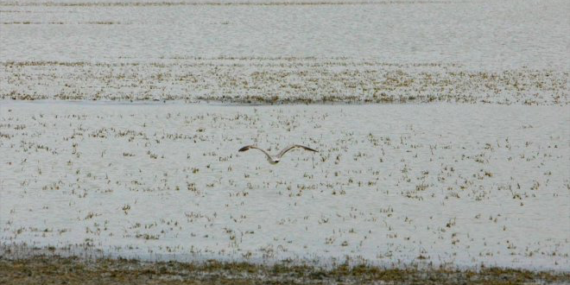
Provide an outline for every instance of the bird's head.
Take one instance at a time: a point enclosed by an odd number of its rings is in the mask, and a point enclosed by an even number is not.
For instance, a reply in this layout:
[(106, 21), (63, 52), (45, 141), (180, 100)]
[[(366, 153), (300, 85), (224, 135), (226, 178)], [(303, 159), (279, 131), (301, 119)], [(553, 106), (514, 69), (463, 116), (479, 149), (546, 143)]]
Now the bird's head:
[(272, 160), (272, 164), (276, 164), (280, 162), (280, 159), (279, 158), (275, 158), (273, 159)]

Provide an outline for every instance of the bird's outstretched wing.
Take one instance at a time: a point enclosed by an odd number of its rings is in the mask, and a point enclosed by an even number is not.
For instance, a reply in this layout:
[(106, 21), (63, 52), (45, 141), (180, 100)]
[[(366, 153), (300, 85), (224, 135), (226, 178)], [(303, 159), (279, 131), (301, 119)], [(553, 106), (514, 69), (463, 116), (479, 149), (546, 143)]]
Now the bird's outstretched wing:
[(245, 146), (239, 149), (239, 152), (243, 152), (247, 151), (251, 149), (256, 149), (262, 151), (267, 157), (267, 158), (271, 160), (272, 159), (270, 154), (269, 154), (264, 150), (256, 146), (252, 145), (247, 145), (249, 146)]
[(279, 158), (280, 158), (287, 152), (295, 148), (301, 148), (308, 151), (315, 152), (319, 152), (316, 150), (305, 146), (299, 145), (291, 145), (282, 150), (277, 156)]

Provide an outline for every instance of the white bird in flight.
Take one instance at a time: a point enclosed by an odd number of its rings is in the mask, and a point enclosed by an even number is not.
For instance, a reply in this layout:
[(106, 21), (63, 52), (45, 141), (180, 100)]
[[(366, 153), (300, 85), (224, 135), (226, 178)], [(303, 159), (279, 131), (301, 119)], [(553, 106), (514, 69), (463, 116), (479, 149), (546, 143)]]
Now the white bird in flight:
[(278, 163), (285, 153), (295, 148), (301, 148), (308, 151), (315, 152), (319, 152), (316, 150), (305, 146), (299, 145), (291, 145), (287, 147), (274, 156), (271, 155), (266, 151), (256, 146), (252, 145), (248, 145), (243, 147), (239, 149), (239, 152), (244, 152), (249, 150), (250, 149), (256, 149), (262, 151), (266, 156), (269, 163), (273, 165)]

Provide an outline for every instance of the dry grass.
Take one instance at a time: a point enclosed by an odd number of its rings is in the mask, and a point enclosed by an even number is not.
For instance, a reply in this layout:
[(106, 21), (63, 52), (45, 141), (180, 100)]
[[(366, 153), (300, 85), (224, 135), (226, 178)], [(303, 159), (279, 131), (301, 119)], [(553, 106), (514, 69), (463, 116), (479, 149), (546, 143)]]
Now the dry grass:
[(540, 284), (548, 283), (569, 284), (570, 275), (545, 272), (534, 272), (521, 270), (494, 268), (486, 268), (476, 271), (464, 271), (444, 269), (421, 270), (415, 269), (387, 269), (365, 265), (353, 266), (342, 265), (331, 269), (323, 269), (304, 265), (300, 266), (283, 264), (270, 266), (245, 263), (224, 263), (213, 261), (202, 263), (156, 262), (144, 262), (122, 259), (108, 259), (86, 260), (74, 257), (44, 256), (38, 256), (18, 260), (0, 259), (0, 283), (5, 284), (173, 284), (327, 284), (335, 283), (352, 284), (380, 283), (389, 284)]

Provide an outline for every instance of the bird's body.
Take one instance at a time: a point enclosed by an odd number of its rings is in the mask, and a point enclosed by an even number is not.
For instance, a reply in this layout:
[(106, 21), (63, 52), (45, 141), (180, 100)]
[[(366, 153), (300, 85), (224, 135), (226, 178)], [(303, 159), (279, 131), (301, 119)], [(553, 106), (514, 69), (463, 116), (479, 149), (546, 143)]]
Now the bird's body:
[(316, 150), (305, 146), (299, 145), (292, 145), (287, 147), (281, 151), (276, 155), (271, 155), (266, 151), (256, 146), (252, 145), (248, 145), (243, 147), (239, 149), (239, 152), (244, 152), (250, 149), (256, 149), (261, 151), (265, 154), (267, 159), (270, 164), (274, 165), (280, 162), (280, 160), (283, 156), (286, 153), (291, 150), (295, 148), (301, 148), (308, 151), (315, 152), (319, 152)]

